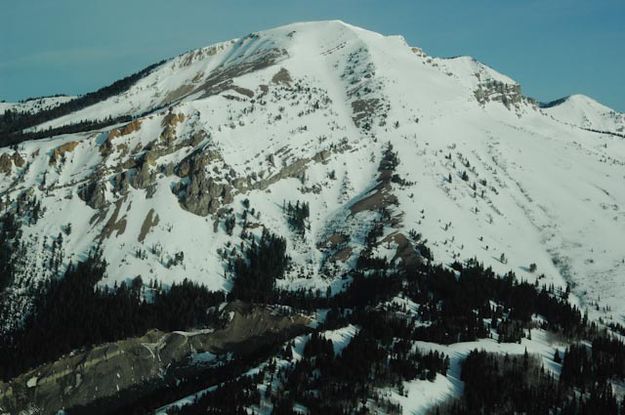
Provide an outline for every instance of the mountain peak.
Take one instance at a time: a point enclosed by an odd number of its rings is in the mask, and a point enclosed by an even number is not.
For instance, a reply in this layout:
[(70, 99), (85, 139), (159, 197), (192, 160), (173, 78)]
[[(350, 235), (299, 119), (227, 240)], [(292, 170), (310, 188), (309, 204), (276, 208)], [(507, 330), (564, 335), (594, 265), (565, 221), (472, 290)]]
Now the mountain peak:
[(555, 118), (563, 122), (585, 128), (621, 134), (625, 131), (625, 114), (620, 113), (600, 103), (592, 98), (582, 94), (573, 94), (541, 105), (543, 111)]

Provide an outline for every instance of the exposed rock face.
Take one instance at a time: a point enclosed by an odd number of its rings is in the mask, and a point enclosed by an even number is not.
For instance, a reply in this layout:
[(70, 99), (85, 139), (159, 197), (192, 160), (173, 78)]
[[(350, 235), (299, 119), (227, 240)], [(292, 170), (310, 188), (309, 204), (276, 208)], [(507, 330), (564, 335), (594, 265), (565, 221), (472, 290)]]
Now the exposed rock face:
[(518, 106), (523, 100), (523, 94), (522, 96), (520, 85), (516, 84), (509, 84), (494, 80), (489, 80), (485, 82), (482, 82), (474, 92), (475, 97), (480, 104), (483, 105), (490, 101), (500, 102), (506, 106), (509, 109), (514, 106)]
[(179, 184), (173, 190), (178, 196), (182, 207), (191, 212), (198, 215), (204, 216), (215, 213), (222, 204), (229, 203), (233, 200), (233, 186), (223, 180), (214, 178), (206, 171), (206, 167), (213, 162), (222, 160), (220, 153), (214, 150), (205, 149), (194, 152), (181, 161), (175, 170), (176, 173), (179, 177), (188, 179), (184, 182)]
[(128, 191), (129, 181), (128, 176), (128, 172), (124, 171), (112, 177), (113, 188), (114, 192), (124, 194)]
[(138, 119), (134, 120), (122, 127), (111, 130), (108, 137), (112, 139), (118, 137), (127, 135), (139, 130), (142, 124), (142, 120)]
[(170, 110), (168, 114), (163, 118), (162, 123), (163, 130), (160, 137), (163, 142), (168, 145), (175, 139), (176, 135), (176, 124), (183, 122), (185, 117), (182, 113), (178, 114), (174, 113)]
[(233, 196), (232, 192), (233, 188), (230, 184), (217, 182), (211, 177), (206, 175), (202, 172), (194, 172), (189, 176), (190, 180), (186, 188), (182, 191), (181, 202), (182, 206), (187, 210), (195, 214), (202, 216), (216, 213), (220, 206), (232, 202)]
[(15, 166), (19, 168), (21, 167), (25, 164), (25, 160), (22, 157), (18, 152), (14, 152), (11, 157), (13, 162)]
[(352, 102), (353, 120), (355, 125), (366, 130), (370, 129), (375, 116), (383, 110), (384, 104), (380, 98), (367, 98), (365, 99), (359, 99)]
[(25, 160), (22, 157), (18, 152), (14, 152), (11, 156), (9, 153), (3, 153), (0, 157), (0, 173), (10, 174), (12, 170), (12, 166), (14, 165), (19, 168), (25, 164)]
[(81, 199), (87, 203), (87, 205), (97, 210), (103, 209), (107, 205), (106, 194), (106, 187), (104, 183), (100, 181), (94, 180), (83, 186), (78, 190), (78, 195)]
[(274, 48), (263, 51), (261, 54), (257, 54), (255, 59), (243, 62), (215, 70), (206, 80), (202, 85), (195, 89), (192, 93), (203, 91), (202, 99), (203, 98), (217, 94), (231, 88), (232, 83), (232, 79), (248, 73), (266, 68), (274, 64), (280, 59), (288, 55), (285, 49)]
[(11, 156), (7, 153), (3, 153), (0, 157), (0, 173), (9, 174), (11, 173), (12, 168), (13, 164), (13, 160)]
[(79, 142), (77, 141), (70, 141), (59, 146), (52, 151), (50, 158), (49, 164), (52, 165), (56, 163), (63, 158), (66, 153), (71, 152), (78, 146)]
[(100, 148), (100, 153), (105, 157), (109, 155), (114, 150), (113, 144), (113, 140), (119, 137), (127, 135), (139, 130), (141, 128), (142, 120), (138, 119), (134, 120), (122, 127), (113, 129), (109, 132), (106, 139)]
[(187, 374), (195, 368), (186, 364), (194, 353), (208, 352), (218, 355), (233, 351), (251, 351), (263, 343), (262, 338), (269, 335), (298, 334), (307, 330), (306, 326), (310, 320), (302, 315), (284, 315), (267, 308), (234, 302), (223, 309), (223, 318), (227, 320), (225, 327), (215, 330), (202, 330), (191, 332), (177, 332), (165, 333), (154, 329), (141, 337), (124, 340), (99, 346), (87, 351), (79, 352), (25, 373), (6, 384), (0, 384), (0, 407), (12, 414), (31, 408), (42, 414), (52, 414), (62, 409), (84, 404), (99, 398), (111, 397), (128, 388), (146, 384), (147, 391), (163, 379), (164, 375), (184, 366)]
[(130, 184), (135, 188), (140, 189), (144, 189), (154, 182), (155, 178), (155, 172), (150, 169), (149, 161), (148, 161), (147, 157), (136, 170), (129, 181)]
[[(175, 174), (187, 181), (180, 182), (171, 189), (178, 196), (181, 206), (187, 210), (197, 215), (203, 216), (216, 213), (221, 206), (231, 203), (236, 193), (244, 193), (250, 190), (263, 190), (282, 179), (302, 176), (312, 161), (316, 162), (325, 163), (331, 155), (330, 151), (325, 150), (316, 154), (311, 158), (299, 159), (284, 167), (275, 174), (266, 178), (259, 178), (257, 174), (253, 173), (249, 176), (237, 177), (234, 171), (223, 177), (214, 177), (206, 168), (216, 162), (224, 162), (219, 151), (207, 149), (199, 149), (181, 161), (175, 170)], [(219, 168), (225, 172), (229, 168), (225, 164)]]

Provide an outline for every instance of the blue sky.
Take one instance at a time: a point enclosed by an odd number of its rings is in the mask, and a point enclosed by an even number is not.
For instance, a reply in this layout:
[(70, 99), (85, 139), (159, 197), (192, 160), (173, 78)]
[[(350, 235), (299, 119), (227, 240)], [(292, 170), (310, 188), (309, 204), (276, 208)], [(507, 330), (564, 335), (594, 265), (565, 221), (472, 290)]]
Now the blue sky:
[(96, 89), (152, 63), (188, 50), (294, 21), (337, 19), (386, 34), (402, 34), (411, 45), (422, 47), (429, 55), (442, 56), (470, 55), (519, 81), (526, 94), (545, 101), (576, 93), (586, 94), (620, 111), (625, 112), (625, 0), (524, 0), (384, 1), (362, 0), (306, 1), (106, 0), (0, 0), (0, 99), (13, 100), (56, 93), (79, 94)]

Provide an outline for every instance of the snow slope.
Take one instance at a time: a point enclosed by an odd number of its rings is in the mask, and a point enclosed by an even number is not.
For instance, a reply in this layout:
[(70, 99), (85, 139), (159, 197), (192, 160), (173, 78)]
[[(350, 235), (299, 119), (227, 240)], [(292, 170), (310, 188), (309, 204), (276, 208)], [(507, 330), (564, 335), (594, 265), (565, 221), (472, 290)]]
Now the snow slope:
[(625, 114), (619, 113), (612, 109), (607, 107), (591, 98), (580, 94), (576, 94), (552, 102), (545, 105), (543, 110), (549, 115), (558, 120), (563, 122), (581, 127), (602, 131), (618, 133), (622, 135), (625, 133)]
[[(233, 248), (249, 242), (249, 233), (259, 235), (263, 226), (287, 238), (293, 267), (279, 287), (340, 290), (345, 282), (340, 276), (355, 263), (367, 232), (382, 214), (376, 201), (379, 163), (386, 144), (390, 142), (401, 160), (396, 172), (404, 181), (386, 188), (398, 201), (385, 207), (395, 219), (386, 222), (377, 253), (397, 262), (408, 258), (399, 253), (412, 228), (423, 235), (439, 263), (476, 256), (499, 272), (514, 271), (520, 278), (564, 286), (567, 282), (583, 307), (597, 302), (605, 316), (623, 319), (625, 206), (625, 143), (621, 137), (582, 130), (576, 114), (555, 107), (540, 109), (522, 95), (518, 83), (470, 58), (439, 59), (430, 57), (398, 36), (385, 36), (337, 21), (290, 24), (183, 54), (159, 66), (124, 93), (37, 127), (60, 126), (80, 120), (143, 114), (130, 124), (21, 143), (16, 150), (25, 163), (9, 162), (8, 170), (0, 176), (1, 199), (11, 198), (10, 209), (22, 209), (23, 241), (28, 248), (11, 291), (13, 322), (28, 309), (28, 287), (60, 273), (68, 263), (85, 257), (91, 248), (100, 242), (109, 265), (107, 285), (141, 276), (145, 282), (155, 278), (166, 284), (188, 278), (216, 289), (230, 289), (231, 277), (225, 266)], [(308, 201), (311, 214), (303, 237), (290, 230), (283, 208), (285, 202)], [(38, 200), (45, 210), (35, 224), (23, 200)], [(227, 233), (224, 219), (234, 216), (236, 223), (231, 236)], [(14, 149), (2, 148), (0, 156), (14, 157)], [(609, 124), (592, 124), (592, 128), (614, 130)], [(61, 258), (58, 269), (48, 266), (55, 257)], [(51, 243), (61, 235), (61, 252)], [(538, 265), (535, 273), (528, 270), (531, 263)]]
[(3, 113), (8, 110), (11, 110), (23, 113), (24, 112), (33, 113), (53, 108), (61, 104), (69, 101), (75, 98), (74, 96), (66, 96), (62, 95), (60, 96), (35, 98), (17, 102), (0, 102), (0, 113)]

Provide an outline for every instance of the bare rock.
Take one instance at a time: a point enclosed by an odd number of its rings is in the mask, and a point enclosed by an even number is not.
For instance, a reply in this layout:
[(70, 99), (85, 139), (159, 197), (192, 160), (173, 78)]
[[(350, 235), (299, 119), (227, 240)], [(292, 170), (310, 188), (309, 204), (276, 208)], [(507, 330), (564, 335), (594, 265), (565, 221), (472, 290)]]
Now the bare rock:
[(49, 164), (52, 165), (56, 163), (63, 158), (65, 154), (71, 152), (78, 146), (79, 142), (77, 141), (70, 141), (59, 146), (53, 149), (50, 157)]
[(92, 207), (93, 209), (100, 210), (107, 206), (106, 193), (106, 187), (104, 183), (100, 181), (93, 180), (87, 184), (82, 186), (78, 191), (78, 195), (82, 200), (86, 202), (88, 206)]

